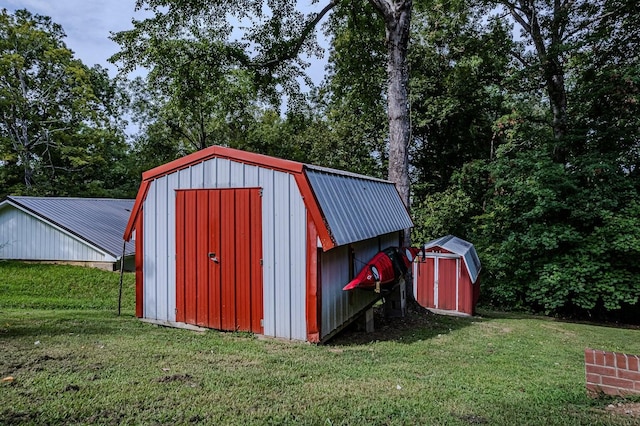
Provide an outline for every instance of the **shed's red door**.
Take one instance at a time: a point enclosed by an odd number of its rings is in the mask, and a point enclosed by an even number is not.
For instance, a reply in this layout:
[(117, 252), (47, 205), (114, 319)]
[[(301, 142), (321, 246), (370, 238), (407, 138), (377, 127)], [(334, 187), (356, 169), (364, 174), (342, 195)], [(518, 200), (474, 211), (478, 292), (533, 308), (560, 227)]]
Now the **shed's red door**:
[(418, 303), (422, 306), (428, 308), (435, 308), (436, 304), (434, 299), (435, 289), (435, 263), (436, 259), (428, 257), (418, 263), (418, 285), (416, 289), (416, 298)]
[(458, 258), (439, 257), (435, 259), (437, 263), (436, 270), (436, 280), (437, 308), (445, 310), (457, 310), (458, 292)]
[(425, 259), (418, 262), (417, 275), (416, 301), (423, 307), (454, 311), (458, 309), (460, 261), (458, 256), (448, 254), (432, 253), (428, 253)]
[(201, 189), (176, 191), (176, 321), (223, 330), (262, 333), (263, 306), (261, 220), (261, 197), (259, 188), (242, 188), (238, 189)]

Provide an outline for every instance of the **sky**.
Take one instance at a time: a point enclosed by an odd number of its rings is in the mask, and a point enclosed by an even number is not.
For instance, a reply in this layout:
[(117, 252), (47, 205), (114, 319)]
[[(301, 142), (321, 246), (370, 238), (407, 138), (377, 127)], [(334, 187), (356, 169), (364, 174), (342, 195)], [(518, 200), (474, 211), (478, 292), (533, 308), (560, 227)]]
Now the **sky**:
[[(136, 0), (0, 0), (0, 9), (6, 8), (10, 12), (20, 9), (26, 9), (33, 13), (51, 17), (54, 22), (62, 26), (67, 36), (65, 43), (85, 65), (90, 66), (98, 64), (108, 69), (112, 78), (117, 74), (117, 68), (106, 60), (118, 51), (120, 47), (109, 39), (110, 33), (132, 29), (132, 19), (142, 19), (146, 16), (144, 11), (135, 12), (135, 6)], [(307, 71), (315, 83), (320, 83), (324, 75), (324, 68), (326, 60), (303, 58), (313, 64)]]
[(110, 32), (116, 32), (133, 28), (131, 22), (134, 17), (140, 19), (145, 16), (141, 12), (135, 13), (135, 0), (0, 0), (0, 9), (5, 8), (12, 13), (18, 9), (26, 9), (33, 13), (51, 17), (54, 22), (62, 26), (67, 36), (65, 43), (85, 65), (90, 67), (97, 64), (109, 69), (111, 75), (115, 76), (117, 71), (115, 66), (107, 62), (108, 58), (119, 50), (119, 46), (109, 39)]

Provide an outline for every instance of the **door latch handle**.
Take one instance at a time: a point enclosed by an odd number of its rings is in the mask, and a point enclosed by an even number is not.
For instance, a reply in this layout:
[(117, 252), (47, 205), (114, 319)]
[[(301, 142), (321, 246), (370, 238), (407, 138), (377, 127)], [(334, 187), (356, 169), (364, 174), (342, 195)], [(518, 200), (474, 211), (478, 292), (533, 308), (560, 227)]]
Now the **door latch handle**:
[(209, 259), (214, 262), (218, 264), (220, 263), (219, 259), (217, 258), (216, 253), (212, 252), (209, 252), (208, 255)]

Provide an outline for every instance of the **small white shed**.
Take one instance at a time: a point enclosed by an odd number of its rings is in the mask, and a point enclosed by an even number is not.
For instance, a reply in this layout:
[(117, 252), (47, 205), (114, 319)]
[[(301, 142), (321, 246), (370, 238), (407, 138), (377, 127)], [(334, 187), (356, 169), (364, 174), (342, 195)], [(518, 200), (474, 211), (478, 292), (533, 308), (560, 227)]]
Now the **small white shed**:
[(393, 184), (384, 180), (218, 146), (213, 146), (144, 173), (141, 186), (124, 236), (127, 241), (136, 230), (136, 315), (149, 321), (174, 326), (189, 324), (223, 330), (240, 330), (286, 339), (319, 342), (329, 338), (373, 303), (379, 296), (372, 292), (342, 290), (364, 263), (382, 249), (401, 244), (403, 230), (414, 226)]
[[(134, 201), (125, 199), (74, 198), (62, 197), (39, 197), (7, 196), (0, 204), (0, 259), (73, 264), (96, 267), (103, 269), (112, 270), (118, 267), (123, 248), (121, 236), (126, 226)], [(133, 269), (133, 265), (127, 258), (133, 259), (134, 244), (128, 243), (125, 252), (125, 268)]]

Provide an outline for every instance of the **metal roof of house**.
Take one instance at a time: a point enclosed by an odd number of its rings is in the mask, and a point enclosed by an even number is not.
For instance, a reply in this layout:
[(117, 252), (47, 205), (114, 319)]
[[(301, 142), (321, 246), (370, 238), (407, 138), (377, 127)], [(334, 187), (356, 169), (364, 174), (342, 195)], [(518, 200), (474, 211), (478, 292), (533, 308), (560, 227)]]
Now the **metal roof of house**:
[(475, 283), (481, 269), (481, 264), (476, 251), (472, 243), (451, 235), (432, 240), (424, 245), (424, 249), (439, 247), (463, 257), (466, 266), (473, 283)]
[(305, 172), (336, 245), (342, 245), (413, 227), (411, 219), (393, 183), (369, 177), (316, 166), (305, 165)]
[[(0, 205), (8, 203), (18, 207), (73, 234), (100, 249), (117, 258), (121, 256), (123, 245), (122, 234), (126, 226), (135, 200), (123, 199), (80, 198), (54, 197), (40, 197), (8, 196)], [(124, 254), (129, 255), (135, 253), (135, 247), (132, 242), (128, 242)]]

